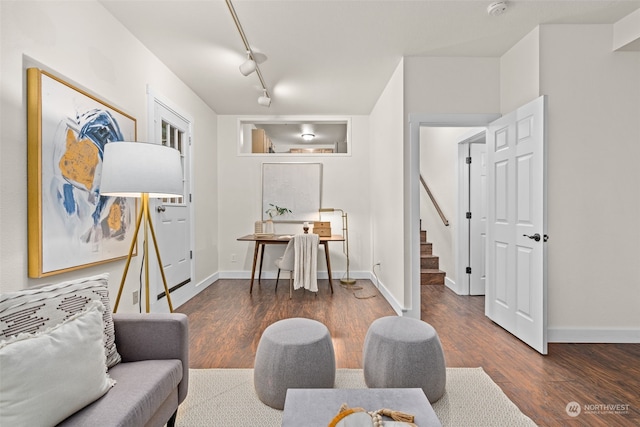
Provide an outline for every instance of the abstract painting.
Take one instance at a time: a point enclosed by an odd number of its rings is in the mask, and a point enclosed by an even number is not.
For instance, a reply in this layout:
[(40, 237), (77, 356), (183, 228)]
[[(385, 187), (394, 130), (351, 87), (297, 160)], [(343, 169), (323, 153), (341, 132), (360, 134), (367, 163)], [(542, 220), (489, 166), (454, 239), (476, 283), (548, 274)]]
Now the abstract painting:
[(31, 67), (27, 71), (28, 171), (28, 205), (29, 277), (43, 277), (126, 257), (135, 227), (136, 209), (135, 199), (101, 196), (99, 187), (103, 152), (106, 144), (136, 140), (136, 119), (84, 91), (45, 71)]
[(288, 163), (262, 163), (262, 220), (269, 219), (266, 213), (272, 205), (289, 208), (292, 212), (287, 214), (282, 220), (273, 219), (279, 222), (293, 222), (318, 221), (321, 204), (322, 174), (322, 163)]

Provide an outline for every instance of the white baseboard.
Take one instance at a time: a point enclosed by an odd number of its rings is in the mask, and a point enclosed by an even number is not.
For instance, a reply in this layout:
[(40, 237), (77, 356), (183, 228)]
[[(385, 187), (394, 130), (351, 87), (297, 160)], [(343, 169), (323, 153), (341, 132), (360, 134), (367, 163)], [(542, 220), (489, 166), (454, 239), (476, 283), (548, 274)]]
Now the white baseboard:
[[(179, 307), (194, 297), (216, 281), (218, 280), (218, 274), (216, 273), (197, 283), (189, 283), (171, 292), (171, 300), (174, 309)], [(153, 312), (169, 312), (168, 305), (166, 302), (166, 297), (161, 300), (153, 303)]]
[(374, 273), (369, 273), (369, 277), (367, 277), (377, 288), (385, 299), (391, 306), (394, 310), (398, 316), (404, 316), (408, 310), (401, 305), (393, 296), (382, 282), (379, 281), (378, 277), (373, 274)]
[(466, 295), (466, 293), (463, 293), (461, 289), (458, 289), (458, 286), (456, 282), (452, 280), (448, 277), (445, 277), (445, 281), (444, 282), (445, 286), (452, 290), (454, 292), (458, 295)]
[(640, 329), (604, 329), (606, 328), (580, 329), (548, 328), (548, 342), (551, 343), (640, 343)]

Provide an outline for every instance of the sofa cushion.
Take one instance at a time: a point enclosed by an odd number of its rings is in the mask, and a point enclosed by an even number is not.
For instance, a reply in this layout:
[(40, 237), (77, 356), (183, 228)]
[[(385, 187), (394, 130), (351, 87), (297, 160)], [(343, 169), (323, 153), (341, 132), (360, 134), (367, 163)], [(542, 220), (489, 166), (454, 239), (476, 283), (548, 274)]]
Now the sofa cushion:
[(104, 329), (104, 344), (108, 368), (120, 362), (121, 358), (116, 348), (114, 329), (108, 293), (108, 273), (95, 276), (46, 286), (41, 288), (1, 294), (0, 299), (0, 340), (22, 333), (32, 333), (50, 328), (62, 322), (82, 310), (93, 300), (100, 300), (105, 308), (103, 315)]
[(114, 384), (106, 372), (105, 356), (103, 342), (103, 328), (102, 313), (104, 308), (99, 301), (94, 301), (87, 306), (86, 310), (76, 314), (59, 325), (47, 330), (33, 334), (21, 334), (0, 343), (0, 426), (52, 426), (102, 396)]
[[(92, 427), (96, 425), (115, 427), (144, 426), (147, 422), (169, 397), (174, 398), (173, 406), (177, 408), (178, 404), (177, 386), (182, 379), (182, 361), (175, 359), (151, 360), (133, 362), (123, 362), (109, 370), (109, 375), (116, 381), (116, 385), (106, 394), (80, 411), (74, 414), (59, 424), (60, 427), (79, 426)], [(96, 419), (101, 421), (96, 424)]]

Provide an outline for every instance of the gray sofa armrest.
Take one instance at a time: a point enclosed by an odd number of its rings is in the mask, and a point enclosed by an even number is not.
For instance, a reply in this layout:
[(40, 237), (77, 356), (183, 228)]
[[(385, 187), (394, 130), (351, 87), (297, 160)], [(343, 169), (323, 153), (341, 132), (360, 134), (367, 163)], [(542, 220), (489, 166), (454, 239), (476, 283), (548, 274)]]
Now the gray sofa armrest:
[(185, 398), (188, 390), (189, 370), (189, 349), (188, 320), (187, 316), (181, 313), (157, 313), (141, 314), (113, 313), (116, 348), (122, 358), (122, 362), (129, 362), (147, 360), (178, 359), (182, 361), (183, 377), (178, 387), (178, 399), (180, 404)]

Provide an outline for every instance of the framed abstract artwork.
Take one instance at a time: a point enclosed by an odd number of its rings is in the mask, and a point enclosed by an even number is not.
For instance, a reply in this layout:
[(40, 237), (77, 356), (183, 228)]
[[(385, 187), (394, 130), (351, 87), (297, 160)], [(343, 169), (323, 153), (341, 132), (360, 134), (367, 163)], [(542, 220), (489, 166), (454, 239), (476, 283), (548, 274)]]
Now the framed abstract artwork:
[(86, 92), (45, 71), (35, 68), (28, 68), (27, 74), (28, 204), (28, 215), (29, 277), (44, 277), (126, 257), (133, 237), (136, 215), (136, 199), (102, 196), (99, 188), (103, 153), (106, 144), (121, 141), (136, 141), (136, 119)]
[(274, 206), (284, 207), (292, 211), (281, 218), (277, 217), (273, 221), (282, 222), (294, 222), (315, 221), (319, 220), (319, 211), (321, 204), (322, 174), (322, 163), (288, 163), (262, 163), (262, 220), (269, 219), (267, 212)]

